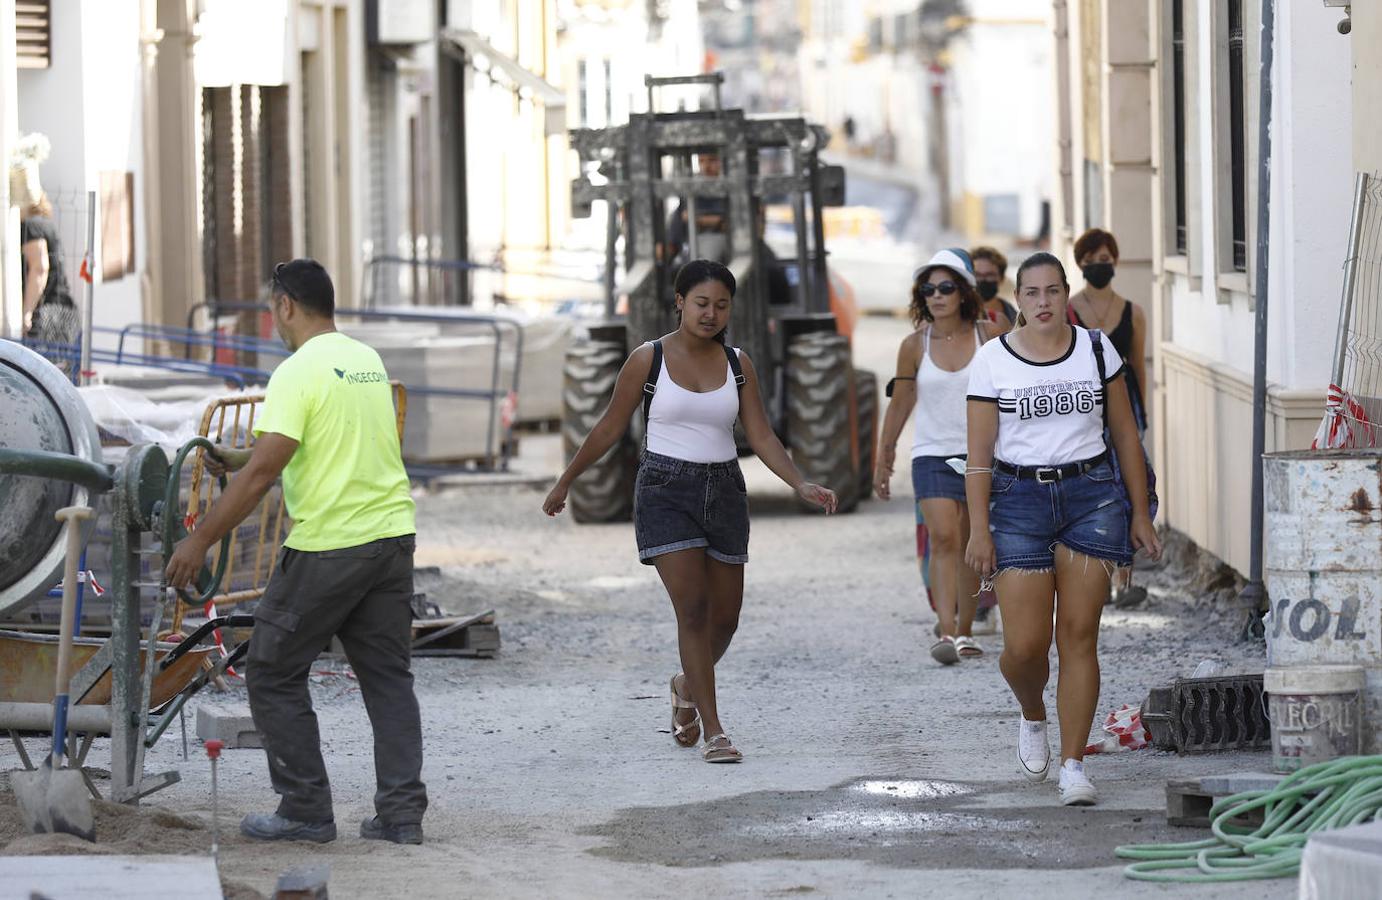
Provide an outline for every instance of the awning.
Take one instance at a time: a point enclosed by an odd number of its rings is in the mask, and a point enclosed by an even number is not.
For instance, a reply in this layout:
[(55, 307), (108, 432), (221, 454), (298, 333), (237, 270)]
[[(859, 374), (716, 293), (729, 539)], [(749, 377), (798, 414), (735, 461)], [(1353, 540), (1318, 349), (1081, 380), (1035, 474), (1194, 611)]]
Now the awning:
[[(517, 60), (497, 49), (484, 37), (473, 31), (456, 28), (443, 28), (440, 36), (450, 53), (494, 79), (506, 81), (515, 93), (526, 94), (546, 107), (545, 134), (550, 135), (566, 133), (566, 95), (564, 91), (521, 65)], [(486, 60), (487, 68), (476, 67), (477, 56)]]

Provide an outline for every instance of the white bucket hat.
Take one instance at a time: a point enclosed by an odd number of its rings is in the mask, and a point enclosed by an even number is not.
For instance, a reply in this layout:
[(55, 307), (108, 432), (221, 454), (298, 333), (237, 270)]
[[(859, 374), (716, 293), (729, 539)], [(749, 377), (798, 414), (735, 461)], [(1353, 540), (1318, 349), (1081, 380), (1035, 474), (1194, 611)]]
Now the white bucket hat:
[(977, 284), (973, 270), (972, 261), (968, 252), (960, 248), (948, 248), (937, 252), (929, 261), (914, 272), (913, 278), (914, 282), (927, 276), (930, 270), (937, 267), (947, 268), (966, 280), (972, 288)]

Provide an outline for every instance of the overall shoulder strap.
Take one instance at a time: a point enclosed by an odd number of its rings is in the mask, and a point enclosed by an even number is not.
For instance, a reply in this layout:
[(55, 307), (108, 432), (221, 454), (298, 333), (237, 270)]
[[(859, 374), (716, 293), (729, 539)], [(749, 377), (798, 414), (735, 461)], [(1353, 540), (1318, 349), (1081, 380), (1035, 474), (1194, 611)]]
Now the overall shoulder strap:
[(1099, 381), (1099, 388), (1103, 393), (1104, 397), (1103, 410), (1103, 419), (1106, 428), (1108, 424), (1108, 401), (1106, 383), (1106, 367), (1101, 329), (1089, 329), (1088, 333), (1092, 344)]
[(741, 362), (738, 353), (726, 343), (724, 349), (728, 362), (737, 387), (741, 391), (746, 382), (746, 378), (743, 373)]
[(647, 422), (651, 405), (662, 366), (663, 358), (661, 339), (652, 341), (653, 355), (649, 371), (643, 387), (643, 412), (645, 424)]

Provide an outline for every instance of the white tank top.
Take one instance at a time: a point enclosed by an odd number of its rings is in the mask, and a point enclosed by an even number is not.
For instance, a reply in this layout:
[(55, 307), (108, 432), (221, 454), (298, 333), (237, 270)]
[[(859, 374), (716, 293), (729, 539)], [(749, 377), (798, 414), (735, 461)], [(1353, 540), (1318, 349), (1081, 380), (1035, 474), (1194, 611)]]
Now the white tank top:
[[(930, 347), (931, 332), (929, 327), (924, 336), (923, 357), (916, 375), (915, 435), (911, 458), (927, 456), (953, 457), (966, 455), (967, 451), (967, 398), (971, 360), (960, 370), (952, 372), (941, 369), (933, 362)], [(976, 353), (982, 342), (976, 325), (974, 334)]]
[(683, 388), (670, 377), (665, 356), (649, 410), (647, 429), (647, 450), (661, 455), (697, 463), (723, 462), (737, 459), (738, 454), (732, 427), (739, 413), (739, 390), (728, 362), (725, 363), (726, 379), (722, 386), (712, 391), (698, 392)]

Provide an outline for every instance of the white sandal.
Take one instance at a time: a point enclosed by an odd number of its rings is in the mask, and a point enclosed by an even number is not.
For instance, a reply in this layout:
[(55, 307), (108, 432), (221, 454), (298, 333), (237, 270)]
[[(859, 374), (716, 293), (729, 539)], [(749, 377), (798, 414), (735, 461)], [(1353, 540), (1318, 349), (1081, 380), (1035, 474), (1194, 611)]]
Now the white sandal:
[(943, 665), (952, 665), (958, 662), (960, 657), (957, 648), (957, 640), (949, 636), (943, 636), (930, 647), (930, 654), (935, 660)]
[(954, 644), (959, 656), (963, 658), (975, 658), (983, 656), (985, 652), (982, 646), (970, 636), (959, 636), (954, 639)]
[(710, 763), (738, 763), (742, 761), (744, 755), (734, 746), (726, 734), (720, 733), (706, 740), (703, 750), (703, 759)]

